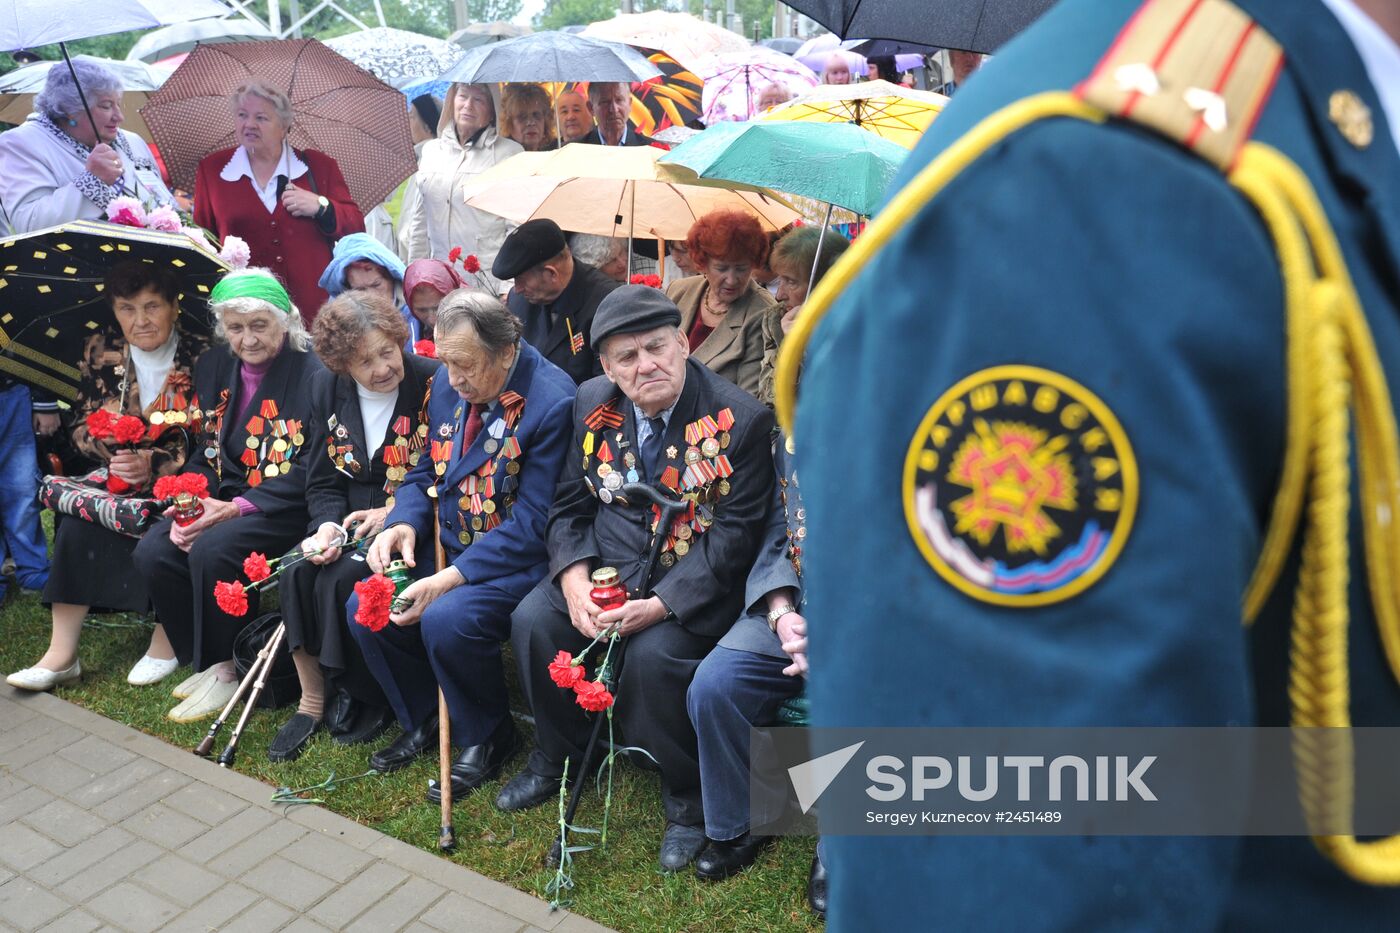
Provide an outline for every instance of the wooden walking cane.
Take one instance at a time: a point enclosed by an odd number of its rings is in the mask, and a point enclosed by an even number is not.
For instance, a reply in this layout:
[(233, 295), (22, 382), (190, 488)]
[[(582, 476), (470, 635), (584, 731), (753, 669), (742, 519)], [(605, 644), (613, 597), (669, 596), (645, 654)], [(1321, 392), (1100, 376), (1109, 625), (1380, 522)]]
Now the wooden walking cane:
[[(443, 688), (438, 687), (439, 745), (440, 830), (437, 847), (444, 852), (451, 852), (455, 847), (455, 835), (452, 819), (452, 796), (451, 773), (452, 758), (450, 713)], [(439, 573), (446, 567), (446, 558), (440, 534), (440, 518), (434, 496), (433, 525), (435, 569)]]
[(259, 651), (233, 696), (211, 726), (205, 737), (194, 750), (195, 754), (206, 758), (210, 756), (216, 737), (234, 710), (251, 688), (263, 666), (270, 662), (270, 650), (273, 640), (283, 634), (283, 626), (279, 626), (272, 637), (267, 640)]

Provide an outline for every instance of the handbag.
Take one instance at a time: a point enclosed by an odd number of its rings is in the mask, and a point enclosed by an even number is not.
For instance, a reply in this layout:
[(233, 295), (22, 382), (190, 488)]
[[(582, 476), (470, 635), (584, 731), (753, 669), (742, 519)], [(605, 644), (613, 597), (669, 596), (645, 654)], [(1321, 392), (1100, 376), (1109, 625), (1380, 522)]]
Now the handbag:
[[(286, 649), (284, 640), (283, 645), (272, 660), (271, 668), (266, 675), (264, 687), (258, 699), (258, 707), (276, 708), (296, 702), (300, 697), (300, 683), (290, 651)], [(269, 612), (258, 617), (235, 636), (233, 650), (238, 679), (242, 682), (256, 660), (259, 653), (271, 638), (283, 621), (280, 612)]]
[(39, 499), (41, 505), (57, 514), (79, 518), (128, 537), (140, 538), (161, 515), (168, 502), (145, 497), (119, 495), (106, 488), (108, 468), (102, 467), (83, 476), (71, 477), (53, 475), (44, 477), (40, 484)]

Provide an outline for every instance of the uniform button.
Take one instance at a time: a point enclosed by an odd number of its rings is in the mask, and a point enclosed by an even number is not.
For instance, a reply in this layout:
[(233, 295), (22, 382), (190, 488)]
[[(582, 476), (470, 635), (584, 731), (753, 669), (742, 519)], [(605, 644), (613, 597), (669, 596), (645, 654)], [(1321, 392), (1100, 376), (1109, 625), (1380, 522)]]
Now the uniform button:
[(279, 255), (275, 257), (275, 261), (278, 263), (282, 263), (283, 261), (283, 257)]
[(277, 223), (276, 221), (272, 221), (271, 224), (270, 224), (272, 228), (276, 228), (278, 224)]

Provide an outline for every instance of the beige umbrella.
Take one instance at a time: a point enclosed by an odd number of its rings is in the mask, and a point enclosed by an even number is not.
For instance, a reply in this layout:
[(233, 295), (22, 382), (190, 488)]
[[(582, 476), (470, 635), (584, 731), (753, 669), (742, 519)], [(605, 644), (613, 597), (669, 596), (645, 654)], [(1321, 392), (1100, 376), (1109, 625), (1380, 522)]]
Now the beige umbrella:
[(609, 147), (575, 143), (554, 151), (518, 154), (479, 175), (466, 191), (467, 204), (519, 224), (534, 218), (550, 218), (566, 230), (615, 237), (637, 237), (684, 240), (695, 220), (715, 210), (728, 209), (749, 212), (768, 230), (783, 229), (800, 216), (770, 192), (738, 185), (731, 188), (680, 184), (666, 178), (656, 164), (663, 151), (654, 147)]

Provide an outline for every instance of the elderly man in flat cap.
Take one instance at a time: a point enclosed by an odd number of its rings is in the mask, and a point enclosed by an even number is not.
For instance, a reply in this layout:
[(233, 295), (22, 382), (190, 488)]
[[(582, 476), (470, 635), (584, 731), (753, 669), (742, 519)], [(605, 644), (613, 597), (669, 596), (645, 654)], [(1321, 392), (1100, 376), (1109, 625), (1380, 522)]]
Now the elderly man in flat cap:
[(552, 220), (538, 219), (525, 222), (509, 235), (493, 264), (492, 275), (503, 281), (513, 279), (515, 284), (507, 298), (507, 307), (524, 322), (524, 338), (548, 360), (561, 368), (580, 384), (603, 373), (591, 339), (593, 319), (600, 302), (619, 284), (592, 266), (574, 257), (559, 226)]
[[(658, 289), (628, 284), (611, 293), (600, 306), (591, 333), (606, 375), (581, 385), (573, 410), (573, 444), (566, 456), (546, 534), (550, 563), (548, 577), (520, 604), (512, 618), (512, 643), (536, 722), (536, 745), (524, 770), (504, 786), (495, 803), (502, 810), (520, 810), (556, 799), (566, 758), (572, 779), (579, 771), (591, 723), (571, 691), (556, 686), (547, 667), (560, 650), (576, 655), (601, 631), (616, 625), (627, 640), (614, 714), (628, 744), (644, 748), (659, 763), (667, 825), (660, 852), (661, 868), (676, 872), (691, 862), (705, 844), (696, 735), (686, 713), (685, 694), (697, 667), (743, 609), (743, 581), (753, 561), (774, 479), (770, 443), (774, 418), (758, 401), (690, 358), (678, 307)], [(665, 529), (650, 598), (635, 598), (652, 539), (655, 516), (649, 504), (622, 501), (618, 493), (627, 482), (649, 482), (669, 498), (688, 499), (690, 507)], [(593, 570), (614, 567), (633, 598), (621, 608), (604, 611), (589, 598)], [(592, 678), (596, 661), (591, 652), (587, 671)]]

